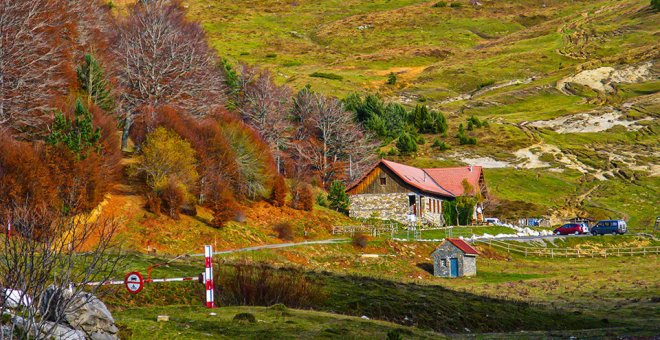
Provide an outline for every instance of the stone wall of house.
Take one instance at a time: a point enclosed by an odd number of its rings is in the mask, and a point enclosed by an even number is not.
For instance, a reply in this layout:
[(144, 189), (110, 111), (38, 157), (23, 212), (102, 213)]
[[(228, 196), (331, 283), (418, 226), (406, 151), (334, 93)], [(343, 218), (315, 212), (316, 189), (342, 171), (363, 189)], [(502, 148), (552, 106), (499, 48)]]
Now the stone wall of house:
[(409, 210), (408, 205), (408, 193), (388, 193), (386, 194), (360, 194), (350, 196), (350, 203), (349, 216), (353, 218), (367, 218), (374, 217), (386, 220), (395, 220), (406, 224), (406, 216)]
[(450, 277), (450, 258), (458, 258), (458, 276), (472, 276), (476, 275), (476, 256), (467, 256), (459, 249), (449, 242), (444, 242), (439, 248), (434, 251), (432, 255), (434, 271), (434, 276), (445, 277)]
[(463, 276), (475, 276), (477, 271), (476, 264), (476, 256), (465, 255), (463, 261)]

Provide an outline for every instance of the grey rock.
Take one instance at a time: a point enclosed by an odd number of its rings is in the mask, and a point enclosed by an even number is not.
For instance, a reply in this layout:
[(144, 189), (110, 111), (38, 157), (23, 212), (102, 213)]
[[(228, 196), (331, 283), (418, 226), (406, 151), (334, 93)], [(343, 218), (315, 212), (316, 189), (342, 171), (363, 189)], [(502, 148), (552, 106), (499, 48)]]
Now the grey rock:
[[(118, 339), (116, 334), (119, 330), (115, 325), (114, 319), (104, 303), (92, 294), (84, 292), (79, 292), (75, 294), (69, 290), (60, 288), (53, 286), (49, 286), (46, 292), (42, 312), (50, 321), (60, 321), (65, 323), (78, 330), (82, 331), (93, 339)], [(63, 301), (71, 301), (66, 304), (66, 309)]]

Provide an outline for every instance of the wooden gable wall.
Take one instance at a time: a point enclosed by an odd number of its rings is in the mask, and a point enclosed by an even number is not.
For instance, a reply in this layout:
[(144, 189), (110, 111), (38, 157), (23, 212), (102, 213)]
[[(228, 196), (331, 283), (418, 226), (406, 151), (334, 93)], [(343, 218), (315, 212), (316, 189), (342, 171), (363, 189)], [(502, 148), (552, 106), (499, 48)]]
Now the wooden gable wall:
[[(350, 195), (363, 194), (375, 194), (398, 193), (407, 193), (413, 191), (417, 191), (402, 180), (384, 165), (380, 165), (373, 169), (364, 179), (348, 192)], [(381, 178), (385, 178), (385, 185), (381, 185)]]

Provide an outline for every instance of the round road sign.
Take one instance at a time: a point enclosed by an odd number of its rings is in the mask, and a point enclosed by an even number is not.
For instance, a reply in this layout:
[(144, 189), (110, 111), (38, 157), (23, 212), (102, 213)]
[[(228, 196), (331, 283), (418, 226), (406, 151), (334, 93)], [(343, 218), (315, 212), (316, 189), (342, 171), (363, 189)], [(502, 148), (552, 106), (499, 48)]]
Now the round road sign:
[(138, 272), (131, 272), (126, 275), (124, 282), (126, 287), (129, 292), (129, 293), (136, 294), (140, 292), (143, 289), (144, 285), (144, 281), (142, 275)]

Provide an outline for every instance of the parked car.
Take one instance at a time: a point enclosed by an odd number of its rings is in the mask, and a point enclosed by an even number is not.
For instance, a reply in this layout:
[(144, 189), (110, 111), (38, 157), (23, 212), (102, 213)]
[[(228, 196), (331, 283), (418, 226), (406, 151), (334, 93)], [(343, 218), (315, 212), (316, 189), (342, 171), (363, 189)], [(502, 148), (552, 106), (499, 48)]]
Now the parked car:
[(500, 219), (492, 217), (488, 217), (483, 221), (489, 225), (501, 225)]
[(589, 232), (588, 228), (585, 224), (581, 223), (570, 223), (562, 226), (554, 230), (554, 234), (559, 235), (563, 235), (576, 234), (574, 235), (585, 234)]
[(627, 232), (627, 225), (625, 221), (621, 220), (602, 220), (597, 223), (593, 228), (592, 226), (591, 233), (594, 235), (614, 234), (613, 235), (623, 234)]

